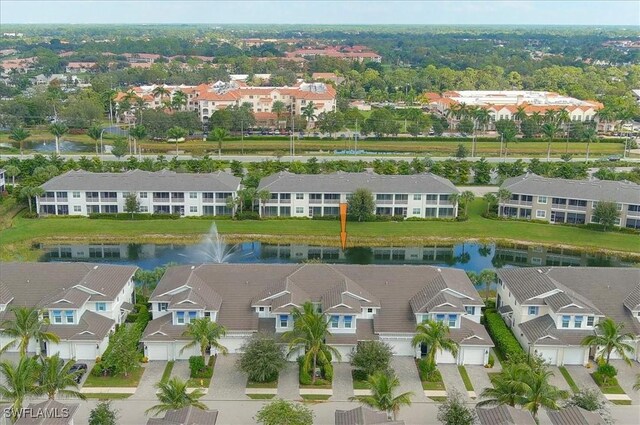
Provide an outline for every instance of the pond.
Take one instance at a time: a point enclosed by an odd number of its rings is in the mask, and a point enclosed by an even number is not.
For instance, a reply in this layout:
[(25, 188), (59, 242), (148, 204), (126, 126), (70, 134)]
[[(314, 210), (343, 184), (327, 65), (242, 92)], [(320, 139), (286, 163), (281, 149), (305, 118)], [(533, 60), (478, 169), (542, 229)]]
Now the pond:
[[(33, 151), (41, 153), (51, 153), (55, 152), (55, 140), (43, 140), (39, 141), (27, 141), (23, 142), (23, 149), (26, 151)], [(95, 146), (96, 145), (65, 140), (62, 140), (59, 147), (61, 152), (95, 152)], [(11, 142), (9, 143), (3, 143), (3, 147), (9, 147), (19, 149), (21, 144), (17, 142)]]
[(479, 272), (485, 269), (519, 266), (564, 266), (619, 267), (632, 266), (634, 262), (621, 257), (556, 248), (516, 245), (509, 246), (489, 244), (463, 243), (452, 245), (438, 245), (403, 247), (355, 247), (344, 250), (334, 247), (299, 244), (268, 244), (255, 241), (244, 242), (231, 246), (224, 246), (216, 254), (215, 240), (191, 245), (151, 244), (75, 244), (42, 246), (45, 252), (40, 261), (85, 261), (135, 265), (144, 269), (151, 269), (168, 263), (191, 264), (206, 262), (252, 263), (296, 263), (312, 261), (330, 263), (365, 264), (417, 264), (459, 268), (469, 271)]

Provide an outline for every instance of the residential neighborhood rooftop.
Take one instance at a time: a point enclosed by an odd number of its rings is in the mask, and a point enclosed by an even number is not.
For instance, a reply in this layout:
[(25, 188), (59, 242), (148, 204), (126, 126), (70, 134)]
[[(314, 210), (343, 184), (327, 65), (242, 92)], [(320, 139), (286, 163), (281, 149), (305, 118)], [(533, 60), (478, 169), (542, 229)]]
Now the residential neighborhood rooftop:
[(215, 425), (217, 420), (218, 412), (217, 410), (204, 410), (191, 406), (176, 410), (168, 410), (165, 414), (164, 418), (149, 418), (146, 425)]
[(335, 410), (335, 425), (404, 425), (405, 421), (389, 421), (385, 412), (375, 411), (367, 407), (362, 406), (349, 410)]
[(536, 422), (530, 413), (527, 411), (506, 405), (498, 405), (500, 406), (484, 407), (477, 407), (475, 409), (480, 425), (536, 425)]

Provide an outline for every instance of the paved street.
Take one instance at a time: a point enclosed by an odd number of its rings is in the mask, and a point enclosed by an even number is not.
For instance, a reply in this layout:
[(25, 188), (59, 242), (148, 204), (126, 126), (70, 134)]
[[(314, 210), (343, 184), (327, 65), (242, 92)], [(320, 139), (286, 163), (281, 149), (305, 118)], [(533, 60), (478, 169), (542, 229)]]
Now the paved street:
[(245, 398), (245, 391), (247, 380), (247, 375), (236, 368), (236, 361), (241, 356), (234, 354), (219, 355), (216, 360), (213, 377), (206, 399), (221, 400), (241, 400)]

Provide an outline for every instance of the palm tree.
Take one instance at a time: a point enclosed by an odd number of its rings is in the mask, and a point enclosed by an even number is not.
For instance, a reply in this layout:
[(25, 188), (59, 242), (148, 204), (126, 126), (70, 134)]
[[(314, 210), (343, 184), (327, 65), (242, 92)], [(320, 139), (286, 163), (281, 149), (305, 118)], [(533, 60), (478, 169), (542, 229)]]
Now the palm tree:
[(333, 357), (340, 359), (341, 357), (339, 351), (326, 343), (326, 337), (330, 335), (329, 328), (329, 321), (327, 317), (324, 313), (318, 311), (311, 302), (305, 302), (301, 309), (294, 307), (292, 311), (292, 315), (294, 323), (293, 330), (283, 333), (283, 340), (289, 342), (289, 355), (297, 351), (301, 345), (305, 348), (303, 367), (308, 371), (310, 371), (312, 376), (312, 383), (315, 383), (316, 377), (316, 369), (319, 364), (323, 365), (329, 363)]
[(43, 195), (45, 193), (44, 189), (38, 186), (23, 186), (20, 192), (20, 194), (23, 198), (27, 198), (30, 212), (31, 213), (33, 212), (32, 207), (32, 198)]
[(624, 327), (624, 323), (617, 323), (612, 319), (607, 317), (596, 324), (593, 335), (588, 335), (582, 340), (581, 345), (586, 346), (591, 346), (602, 347), (602, 351), (600, 355), (601, 360), (606, 352), (606, 364), (609, 364), (611, 352), (614, 351), (620, 355), (624, 361), (630, 365), (631, 361), (626, 353), (633, 353), (634, 349), (632, 345), (624, 341), (630, 341), (634, 339), (633, 333), (623, 332)]
[[(512, 194), (509, 190), (502, 188), (500, 189), (499, 189), (496, 195), (496, 197), (499, 203), (503, 203), (507, 201), (511, 198)], [(500, 206), (498, 209), (498, 216), (501, 216)]]
[(518, 121), (518, 125), (519, 127), (523, 120), (527, 118), (527, 114), (524, 106), (518, 106), (516, 111), (513, 116), (514, 119)]
[(382, 372), (378, 372), (368, 378), (367, 383), (367, 388), (371, 391), (371, 395), (350, 398), (351, 401), (358, 401), (365, 405), (387, 412), (388, 417), (396, 420), (398, 412), (402, 406), (410, 406), (411, 402), (412, 392), (407, 392), (394, 396), (394, 392), (400, 385), (399, 379), (393, 374)]
[(637, 373), (635, 382), (633, 388), (633, 389), (637, 391), (640, 391), (640, 374), (638, 374)]
[(170, 95), (170, 91), (166, 88), (163, 86), (158, 86), (153, 89), (152, 93), (154, 97), (160, 97), (160, 101), (163, 102), (165, 96), (169, 96)]
[(495, 376), (492, 380), (493, 387), (484, 388), (479, 397), (486, 399), (478, 402), (478, 406), (493, 405), (508, 405), (512, 407), (516, 406), (525, 390), (523, 382), (523, 377), (529, 368), (524, 364), (506, 363), (503, 367), (502, 372)]
[(558, 125), (554, 122), (547, 122), (541, 126), (541, 131), (546, 139), (548, 144), (547, 151), (547, 162), (551, 161), (550, 160), (550, 154), (551, 144), (559, 130)]
[(228, 137), (228, 132), (225, 128), (219, 127), (215, 127), (212, 131), (211, 135), (214, 140), (218, 141), (218, 154), (221, 158), (222, 143), (225, 138)]
[(59, 145), (60, 137), (61, 137), (68, 132), (68, 128), (66, 125), (57, 122), (52, 124), (49, 127), (49, 131), (55, 138), (56, 154), (60, 153), (59, 149)]
[(23, 143), (31, 134), (26, 130), (22, 127), (17, 127), (15, 128), (14, 128), (9, 136), (10, 139), (15, 141), (19, 143), (20, 153), (22, 156), (23, 152)]
[(261, 205), (261, 216), (263, 216), (265, 212), (266, 203), (271, 199), (271, 194), (268, 190), (264, 189), (257, 192), (256, 195)]
[(173, 140), (175, 141), (176, 145), (176, 157), (178, 154), (178, 144), (180, 140), (181, 139), (187, 136), (188, 133), (187, 130), (179, 126), (176, 126), (172, 127), (167, 130), (167, 134), (168, 140), (174, 139)]
[(489, 269), (485, 269), (480, 272), (478, 277), (478, 281), (485, 284), (485, 301), (487, 301), (489, 297), (490, 284), (497, 281), (497, 276), (494, 270)]
[(179, 90), (174, 93), (172, 98), (171, 100), (171, 104), (172, 108), (180, 110), (186, 105), (188, 100), (186, 95), (183, 91)]
[(183, 381), (178, 377), (174, 377), (165, 382), (160, 382), (156, 384), (156, 388), (158, 388), (157, 397), (160, 403), (146, 410), (146, 414), (153, 412), (154, 415), (171, 410), (176, 410), (191, 406), (199, 409), (206, 410), (207, 406), (198, 400), (204, 396), (203, 390), (196, 389), (187, 394), (187, 382)]
[(497, 202), (497, 198), (496, 194), (492, 193), (486, 193), (483, 197), (483, 198), (487, 203), (487, 211), (485, 212), (489, 213), (491, 206), (495, 204)]
[(595, 115), (598, 118), (598, 122), (602, 122), (605, 124), (602, 130), (606, 129), (606, 124), (610, 123), (611, 122), (615, 119), (615, 113), (609, 108), (605, 107), (597, 111)]
[(0, 362), (0, 375), (4, 378), (0, 380), (0, 398), (11, 403), (11, 419), (16, 420), (23, 406), (25, 397), (34, 395), (40, 395), (44, 392), (37, 386), (38, 373), (39, 371), (37, 360), (33, 357), (21, 356), (17, 364), (7, 361)]
[(87, 131), (87, 135), (95, 142), (96, 148), (96, 156), (98, 153), (98, 141), (101, 137), (103, 129), (99, 126), (100, 125), (94, 124)]
[(590, 151), (590, 145), (593, 141), (597, 143), (599, 139), (598, 138), (597, 132), (594, 127), (589, 126), (591, 127), (586, 128), (583, 133), (582, 138), (584, 140), (587, 142), (586, 161), (588, 162), (589, 161)]
[(65, 363), (60, 357), (58, 353), (50, 357), (40, 357), (40, 372), (39, 385), (42, 391), (47, 394), (49, 399), (54, 400), (56, 395), (59, 394), (65, 397), (73, 397), (85, 400), (86, 398), (81, 392), (66, 388), (73, 388), (78, 389), (78, 384), (76, 380), (81, 371), (70, 372), (71, 367), (75, 364), (75, 360), (70, 360)]
[(536, 370), (530, 370), (524, 375), (523, 386), (524, 392), (517, 402), (525, 409), (532, 413), (533, 418), (537, 420), (537, 416), (540, 406), (550, 410), (559, 410), (558, 400), (568, 398), (568, 392), (557, 388), (549, 383), (550, 377), (554, 375), (551, 371), (543, 369)]
[(147, 130), (145, 126), (140, 124), (139, 124), (130, 129), (129, 132), (130, 136), (134, 139), (134, 153), (136, 153), (138, 149), (138, 142), (139, 142), (145, 138), (146, 138), (147, 134)]
[(203, 360), (206, 364), (206, 351), (210, 346), (225, 355), (229, 352), (226, 347), (220, 344), (219, 339), (226, 335), (226, 328), (215, 322), (213, 322), (207, 317), (202, 318), (197, 318), (187, 325), (187, 329), (181, 335), (192, 339), (180, 350), (180, 354), (186, 349), (199, 345)]
[(280, 120), (282, 115), (285, 111), (286, 110), (286, 106), (284, 102), (279, 100), (274, 102), (271, 108), (271, 112), (275, 113), (277, 117), (278, 125), (279, 127)]
[(25, 356), (27, 352), (30, 341), (33, 339), (40, 341), (59, 342), (59, 337), (55, 334), (51, 332), (43, 331), (43, 327), (48, 324), (48, 319), (41, 319), (39, 309), (20, 306), (13, 306), (9, 309), (15, 318), (6, 320), (0, 324), (0, 334), (13, 339), (9, 343), (0, 349), (0, 354), (8, 349), (17, 345), (21, 356)]
[(12, 178), (12, 186), (16, 187), (15, 186), (15, 177), (19, 175), (21, 171), (17, 166), (13, 165), (7, 165), (5, 168), (5, 172), (7, 176)]
[(451, 204), (452, 206), (458, 204), (460, 201), (460, 194), (458, 193), (452, 193), (451, 195), (450, 193), (448, 200)]
[(416, 333), (412, 340), (412, 346), (415, 347), (426, 345), (428, 350), (427, 355), (427, 361), (432, 365), (436, 366), (436, 356), (438, 352), (447, 351), (451, 353), (455, 357), (457, 356), (459, 347), (458, 343), (453, 340), (449, 337), (449, 327), (443, 323), (430, 320), (427, 320), (416, 326)]
[(317, 118), (316, 114), (315, 113), (316, 107), (312, 100), (302, 109), (301, 114), (307, 121), (308, 125), (315, 119)]
[(467, 216), (469, 204), (475, 199), (475, 196), (473, 192), (466, 190), (468, 191), (463, 191), (459, 196), (459, 198), (463, 205), (464, 211), (464, 215)]

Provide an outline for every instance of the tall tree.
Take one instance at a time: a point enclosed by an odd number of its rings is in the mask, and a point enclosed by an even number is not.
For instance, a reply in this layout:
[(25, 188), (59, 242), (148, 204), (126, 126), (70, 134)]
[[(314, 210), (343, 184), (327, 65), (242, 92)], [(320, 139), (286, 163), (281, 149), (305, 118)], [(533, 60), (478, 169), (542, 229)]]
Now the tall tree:
[(103, 130), (99, 125), (95, 124), (90, 127), (89, 127), (87, 131), (87, 135), (95, 142), (95, 149), (97, 155), (99, 152), (98, 145), (98, 141), (101, 138)]
[(26, 130), (22, 127), (17, 127), (13, 129), (12, 129), (11, 133), (9, 136), (10, 139), (15, 141), (19, 143), (20, 154), (22, 155), (23, 153), (23, 144), (24, 140), (25, 140), (31, 136), (31, 134)]
[(282, 345), (277, 344), (274, 338), (270, 336), (259, 334), (255, 334), (242, 347), (242, 354), (237, 363), (237, 367), (248, 375), (249, 380), (255, 382), (271, 382), (277, 380), (279, 373), (286, 365), (286, 357)]
[(228, 353), (227, 348), (221, 344), (218, 340), (226, 335), (226, 328), (215, 322), (213, 322), (207, 317), (202, 318), (197, 318), (187, 325), (187, 328), (182, 335), (189, 338), (190, 342), (185, 345), (180, 351), (181, 354), (186, 349), (196, 346), (200, 347), (201, 356), (206, 363), (206, 350), (210, 347), (215, 349), (225, 355)]
[(178, 377), (174, 377), (164, 382), (158, 382), (155, 386), (158, 390), (156, 395), (160, 403), (153, 406), (145, 411), (146, 414), (153, 413), (155, 417), (156, 414), (170, 410), (176, 410), (191, 406), (199, 409), (206, 410), (207, 406), (198, 399), (204, 397), (204, 391), (197, 389), (187, 393), (187, 382), (183, 381)]
[(227, 136), (228, 138), (228, 132), (225, 128), (219, 127), (217, 127), (212, 130), (211, 134), (211, 138), (212, 138), (218, 142), (218, 156), (221, 157), (221, 154), (223, 141)]
[(265, 212), (266, 203), (271, 199), (271, 194), (268, 190), (264, 189), (257, 192), (256, 196), (260, 203), (261, 207), (261, 216), (264, 216)]
[(45, 392), (50, 400), (54, 400), (57, 394), (67, 398), (78, 398), (84, 400), (87, 398), (78, 391), (78, 384), (76, 380), (80, 372), (71, 372), (71, 368), (75, 364), (75, 360), (69, 360), (65, 362), (59, 357), (59, 352), (50, 357), (40, 357), (40, 370), (39, 385), (44, 394)]
[(52, 124), (49, 127), (49, 132), (55, 137), (55, 141), (56, 153), (58, 156), (60, 153), (59, 145), (60, 139), (61, 137), (68, 132), (68, 127), (62, 123), (57, 122)]
[(302, 309), (296, 307), (292, 310), (293, 324), (293, 330), (283, 333), (283, 340), (289, 342), (289, 355), (297, 351), (301, 347), (305, 348), (303, 367), (312, 374), (312, 383), (315, 383), (316, 377), (316, 370), (319, 364), (324, 365), (330, 363), (331, 359), (335, 358), (339, 360), (341, 356), (338, 350), (326, 343), (326, 337), (330, 335), (329, 328), (329, 321), (326, 314), (318, 311), (311, 302), (306, 302), (302, 305)]
[(517, 363), (506, 363), (500, 373), (493, 378), (492, 382), (493, 386), (483, 389), (480, 396), (483, 400), (478, 403), (478, 406), (491, 405), (507, 405), (512, 407), (516, 406), (525, 390), (523, 379), (528, 370), (529, 366)]
[(312, 100), (301, 110), (301, 115), (307, 120), (308, 126), (316, 119), (316, 113), (315, 115), (316, 107)]
[(33, 211), (32, 206), (32, 199), (45, 193), (44, 189), (38, 186), (22, 186), (20, 192), (20, 196), (27, 199), (30, 213), (34, 212)]
[(274, 101), (271, 108), (271, 112), (276, 114), (277, 120), (277, 125), (279, 129), (280, 127), (280, 121), (283, 114), (286, 110), (286, 106), (284, 102), (279, 100), (275, 101)]
[(605, 231), (609, 228), (615, 225), (616, 221), (620, 218), (620, 211), (617, 204), (618, 203), (606, 201), (599, 201), (594, 208), (592, 213), (594, 221), (602, 225)]
[(631, 343), (634, 339), (634, 335), (628, 332), (624, 332), (624, 324), (615, 322), (612, 318), (607, 317), (595, 324), (594, 334), (585, 336), (580, 345), (587, 346), (593, 346), (601, 348), (600, 358), (605, 359), (606, 364), (609, 364), (611, 352), (616, 352), (629, 366), (631, 362), (629, 355), (634, 353), (634, 348)]
[(42, 319), (40, 312), (37, 308), (33, 308), (21, 306), (11, 306), (9, 310), (14, 318), (7, 319), (0, 324), (0, 334), (11, 339), (9, 343), (0, 349), (0, 354), (13, 347), (18, 346), (21, 357), (26, 355), (31, 340), (51, 342), (59, 342), (59, 337), (54, 333), (46, 331), (42, 328), (49, 324), (47, 319)]
[(523, 388), (524, 392), (519, 398), (518, 404), (530, 412), (536, 420), (540, 408), (543, 407), (550, 410), (558, 410), (560, 407), (558, 401), (568, 398), (568, 391), (560, 390), (556, 387), (550, 384), (550, 377), (554, 375), (552, 372), (543, 368), (532, 369), (524, 375)]
[(173, 109), (181, 110), (186, 106), (187, 102), (188, 101), (187, 96), (183, 91), (179, 90), (175, 92), (174, 92), (173, 96), (171, 100), (171, 105)]
[(551, 143), (555, 139), (556, 135), (559, 130), (559, 128), (555, 122), (547, 122), (541, 126), (541, 130), (544, 136), (547, 141), (547, 162), (551, 161), (550, 160)]
[[(498, 199), (499, 204), (505, 203), (506, 202), (511, 198), (512, 194), (509, 190), (502, 188), (500, 189), (499, 189), (496, 195), (497, 201)], [(502, 214), (501, 208), (499, 206), (498, 216), (501, 216)]]
[(352, 397), (350, 400), (359, 402), (368, 406), (387, 412), (388, 417), (396, 421), (398, 412), (402, 406), (410, 406), (411, 402), (412, 392), (407, 392), (395, 395), (395, 391), (400, 385), (399, 379), (393, 374), (385, 372), (378, 372), (368, 378), (367, 383), (367, 388), (371, 391), (371, 395), (356, 397)]
[(25, 398), (29, 396), (38, 396), (44, 392), (37, 384), (39, 370), (38, 363), (35, 357), (29, 357), (22, 355), (17, 364), (7, 360), (0, 362), (0, 393), (0, 397), (11, 404), (10, 414), (13, 421), (15, 421), (20, 413), (24, 403)]
[(474, 193), (471, 191), (466, 190), (461, 193), (460, 192), (459, 198), (463, 206), (463, 211), (466, 218), (468, 216), (468, 212), (469, 204), (474, 201), (475, 197)]
[(351, 198), (348, 201), (348, 213), (360, 222), (369, 220), (373, 216), (375, 208), (375, 201), (372, 192), (367, 189), (361, 188), (354, 191)]
[(7, 165), (5, 168), (5, 174), (12, 179), (12, 186), (16, 187), (15, 186), (15, 177), (19, 175), (21, 172), (20, 168), (14, 165)]
[(89, 418), (89, 425), (117, 425), (118, 417), (117, 412), (111, 408), (110, 402), (100, 402), (95, 408), (91, 410)]
[(590, 161), (589, 160), (590, 154), (590, 147), (591, 143), (597, 143), (599, 140), (596, 129), (594, 127), (590, 126), (586, 128), (582, 134), (582, 140), (587, 141), (586, 162)]
[(153, 89), (152, 93), (154, 97), (159, 97), (161, 102), (163, 102), (165, 97), (170, 95), (170, 91), (166, 88), (163, 86), (158, 86)]
[(459, 344), (449, 337), (449, 327), (443, 323), (430, 320), (426, 320), (416, 326), (416, 333), (412, 340), (412, 346), (416, 348), (426, 344), (427, 350), (427, 360), (432, 365), (436, 365), (436, 357), (438, 352), (446, 351), (451, 353), (454, 358), (458, 355)]
[(137, 197), (136, 193), (132, 192), (125, 197), (125, 202), (124, 211), (131, 214), (131, 218), (133, 219), (135, 213), (141, 212), (140, 211), (140, 203)]

